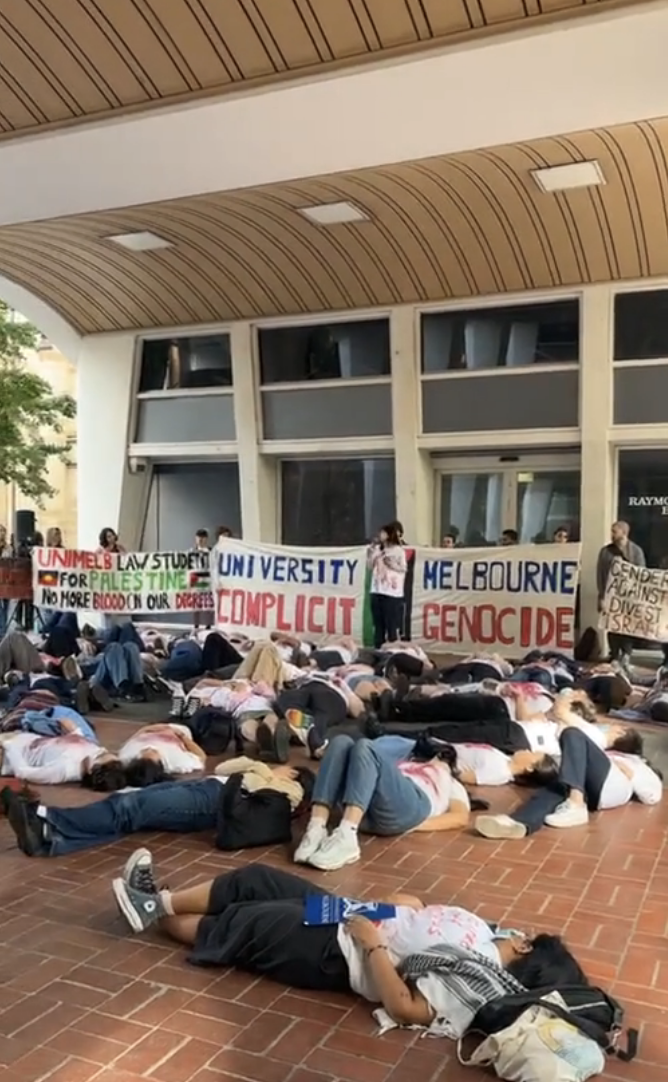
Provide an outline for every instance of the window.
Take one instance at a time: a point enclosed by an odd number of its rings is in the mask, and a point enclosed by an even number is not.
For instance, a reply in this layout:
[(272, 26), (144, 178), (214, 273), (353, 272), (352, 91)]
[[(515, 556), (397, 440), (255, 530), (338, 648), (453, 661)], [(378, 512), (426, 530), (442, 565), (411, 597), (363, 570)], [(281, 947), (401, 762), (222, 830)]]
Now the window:
[(139, 393), (155, 391), (209, 387), (232, 387), (231, 353), (229, 336), (225, 334), (142, 341), (141, 366)]
[(485, 369), (512, 368), (551, 363), (577, 363), (579, 359), (579, 303), (576, 299), (539, 304), (426, 314), (421, 318), (422, 370), (425, 374), (453, 371), (473, 371)]
[(370, 539), (381, 525), (395, 518), (395, 460), (388, 458), (364, 459), (321, 459), (285, 460), (281, 465), (282, 544), (305, 546), (329, 546), (361, 544)]
[(389, 321), (385, 319), (290, 327), (259, 329), (259, 349), (261, 380), (262, 384), (390, 376), (390, 348)]
[(652, 290), (630, 293), (622, 293), (615, 296), (614, 305), (614, 359), (618, 361), (664, 358), (668, 358), (668, 290)]
[(655, 567), (668, 566), (668, 451), (658, 449), (652, 450), (620, 451), (619, 456), (619, 467), (618, 518), (629, 523), (631, 530), (631, 538), (643, 549), (648, 566)]

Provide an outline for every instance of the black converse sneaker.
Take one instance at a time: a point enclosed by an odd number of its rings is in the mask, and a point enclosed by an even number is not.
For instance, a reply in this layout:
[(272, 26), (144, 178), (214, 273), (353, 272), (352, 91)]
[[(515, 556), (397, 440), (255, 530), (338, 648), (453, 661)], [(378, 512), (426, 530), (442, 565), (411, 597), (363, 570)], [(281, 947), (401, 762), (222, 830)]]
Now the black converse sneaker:
[(3, 790), (2, 797), (10, 827), (15, 834), (18, 848), (27, 856), (32, 857), (49, 855), (50, 847), (48, 836), (48, 827), (46, 821), (37, 815), (37, 804), (29, 801), (11, 791)]
[(138, 934), (145, 931), (159, 920), (168, 915), (167, 914), (159, 894), (146, 894), (129, 886), (122, 878), (116, 878), (111, 885), (119, 910), (133, 931)]
[(153, 895), (157, 894), (157, 886), (155, 881), (152, 855), (148, 849), (142, 847), (133, 852), (126, 862), (122, 874), (122, 878), (126, 885), (132, 889), (144, 894)]

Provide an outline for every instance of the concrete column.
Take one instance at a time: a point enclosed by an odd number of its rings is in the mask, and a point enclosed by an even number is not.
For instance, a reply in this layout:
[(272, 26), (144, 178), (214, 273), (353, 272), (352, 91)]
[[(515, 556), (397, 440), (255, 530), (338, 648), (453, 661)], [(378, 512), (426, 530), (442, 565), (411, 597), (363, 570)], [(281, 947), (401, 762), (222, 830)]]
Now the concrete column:
[(278, 463), (270, 457), (261, 454), (259, 444), (262, 437), (258, 366), (254, 354), (252, 325), (248, 323), (235, 323), (231, 329), (231, 348), (235, 413), (243, 536), (246, 541), (277, 542), (278, 513), (277, 509), (278, 489)]
[(417, 441), (421, 431), (420, 376), (420, 362), (418, 340), (417, 316), (413, 308), (406, 306), (393, 309), (390, 319), (393, 428), (395, 444), (395, 459), (397, 515), (404, 527), (406, 539), (409, 544), (432, 544), (434, 540), (433, 504), (434, 476), (428, 453), (419, 450)]

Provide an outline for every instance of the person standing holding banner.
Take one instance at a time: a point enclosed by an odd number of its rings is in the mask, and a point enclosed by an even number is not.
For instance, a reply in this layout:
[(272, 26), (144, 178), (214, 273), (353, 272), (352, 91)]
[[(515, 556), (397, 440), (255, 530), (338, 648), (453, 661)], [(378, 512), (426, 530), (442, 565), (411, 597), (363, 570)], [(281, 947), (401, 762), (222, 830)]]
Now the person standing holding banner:
[[(646, 559), (642, 548), (630, 540), (630, 525), (623, 521), (614, 522), (611, 529), (611, 542), (600, 550), (597, 567), (598, 612), (603, 612), (604, 600), (609, 577), (613, 562), (617, 557), (626, 562), (639, 567), (646, 567)], [(623, 668), (628, 667), (633, 649), (634, 639), (627, 635), (608, 632), (608, 642), (611, 661), (620, 663)]]
[(385, 642), (393, 642), (401, 639), (403, 630), (404, 596), (407, 562), (406, 556), (403, 546), (403, 528), (400, 522), (395, 521), (381, 528), (377, 538), (369, 547), (367, 560), (371, 575), (370, 601), (372, 618), (374, 627), (374, 647), (379, 650)]

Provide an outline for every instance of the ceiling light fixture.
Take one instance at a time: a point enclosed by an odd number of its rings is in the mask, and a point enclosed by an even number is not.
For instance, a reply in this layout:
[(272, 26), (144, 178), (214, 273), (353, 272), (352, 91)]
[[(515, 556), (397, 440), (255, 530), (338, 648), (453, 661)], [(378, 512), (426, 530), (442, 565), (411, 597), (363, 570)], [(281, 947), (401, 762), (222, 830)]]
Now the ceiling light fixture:
[(328, 225), (364, 221), (368, 221), (370, 216), (353, 204), (348, 202), (335, 202), (299, 208), (299, 212), (311, 222), (321, 225)]
[(107, 236), (105, 239), (121, 247), (133, 252), (141, 252), (165, 249), (170, 248), (174, 246), (171, 242), (149, 231), (143, 231)]
[(600, 163), (596, 160), (591, 160), (534, 170), (531, 174), (537, 185), (546, 193), (551, 193), (603, 185), (606, 181)]

